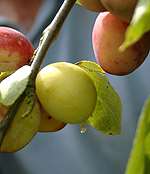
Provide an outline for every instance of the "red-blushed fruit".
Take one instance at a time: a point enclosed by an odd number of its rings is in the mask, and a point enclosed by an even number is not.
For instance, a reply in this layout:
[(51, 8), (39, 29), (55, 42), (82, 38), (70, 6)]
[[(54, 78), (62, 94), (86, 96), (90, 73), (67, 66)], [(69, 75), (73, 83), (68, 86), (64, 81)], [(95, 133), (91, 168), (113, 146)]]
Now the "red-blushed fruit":
[(122, 19), (126, 21), (130, 21), (132, 17), (133, 13), (137, 3), (137, 0), (123, 0), (125, 1), (121, 0), (101, 0), (102, 3), (108, 11), (115, 15), (116, 15)]
[(49, 115), (40, 104), (41, 119), (40, 121), (39, 132), (55, 132), (60, 130), (64, 128), (66, 124), (67, 123), (64, 123), (60, 121), (56, 120)]
[[(32, 45), (28, 39), (21, 33), (15, 30), (8, 27), (0, 27), (0, 72), (13, 71), (17, 70), (17, 69), (26, 64), (28, 64), (33, 55), (34, 51), (34, 49)], [(2, 120), (7, 112), (8, 108), (0, 104), (0, 121)], [(0, 81), (2, 80), (4, 79), (0, 79)]]
[(13, 29), (6, 27), (0, 27), (0, 72), (5, 71), (10, 71), (15, 70), (26, 64), (28, 64), (33, 54), (34, 50), (33, 46), (32, 45), (28, 39), (21, 33)]
[(102, 12), (104, 13), (100, 13), (96, 20), (93, 30), (92, 36), (92, 40), (94, 52), (97, 60), (103, 69), (105, 71), (111, 74), (118, 75), (125, 75), (130, 73), (140, 66), (143, 62), (148, 54), (149, 50), (149, 34), (146, 35), (140, 40), (138, 42), (122, 52), (119, 51), (119, 48), (123, 42), (125, 37), (125, 33), (128, 26), (128, 24), (127, 23), (122, 21), (117, 17), (108, 12)]
[(84, 7), (91, 11), (99, 12), (103, 11), (107, 11), (106, 10), (100, 1), (101, 0), (78, 0), (78, 3)]

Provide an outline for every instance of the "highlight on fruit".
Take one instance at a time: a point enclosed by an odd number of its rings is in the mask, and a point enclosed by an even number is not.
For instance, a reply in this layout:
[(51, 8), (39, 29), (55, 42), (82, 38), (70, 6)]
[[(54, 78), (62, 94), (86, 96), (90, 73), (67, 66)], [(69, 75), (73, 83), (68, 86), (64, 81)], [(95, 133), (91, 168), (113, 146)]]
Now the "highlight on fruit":
[(90, 116), (93, 111), (95, 107), (97, 95), (95, 87), (92, 80), (91, 79), (88, 75), (87, 72), (82, 69), (76, 65), (70, 63), (64, 62), (58, 62), (45, 66), (38, 74), (36, 80), (36, 92), (39, 100), (42, 106), (48, 114), (54, 118), (55, 119), (65, 123), (72, 123), (70, 124), (80, 123), (84, 122)]

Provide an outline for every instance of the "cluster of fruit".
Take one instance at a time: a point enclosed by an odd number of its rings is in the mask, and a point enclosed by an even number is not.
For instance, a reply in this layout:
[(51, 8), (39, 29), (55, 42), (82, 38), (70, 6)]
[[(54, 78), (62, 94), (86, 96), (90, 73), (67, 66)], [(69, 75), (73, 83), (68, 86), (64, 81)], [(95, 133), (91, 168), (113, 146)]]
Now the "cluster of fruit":
[(138, 1), (139, 0), (128, 0), (124, 1), (120, 0), (78, 0), (77, 3), (85, 7), (90, 10), (95, 11), (100, 13), (97, 18), (93, 30), (92, 39), (94, 52), (98, 62), (105, 71), (111, 74), (118, 75), (126, 75), (132, 72), (136, 69), (143, 63), (149, 52), (150, 47), (149, 46), (150, 35), (148, 31), (138, 42), (129, 47), (125, 51), (120, 51), (119, 48), (123, 42), (125, 38), (125, 34), (131, 20)]
[[(10, 126), (7, 131), (0, 148), (0, 152), (13, 152), (18, 150), (26, 145), (38, 131), (41, 132), (51, 132), (59, 130), (65, 127), (66, 124), (69, 123), (73, 124), (75, 123), (79, 124), (84, 122), (90, 116), (94, 109), (96, 104), (97, 94), (95, 86), (91, 78), (89, 77), (87, 72), (79, 66), (74, 64), (63, 62), (56, 62), (58, 63), (51, 64), (43, 68), (37, 75), (35, 84), (36, 88), (37, 99), (35, 104), (31, 112), (27, 116), (23, 116), (28, 106), (28, 102), (25, 100), (22, 101), (18, 110)], [(3, 72), (15, 71), (24, 65), (28, 64), (33, 56), (34, 50), (33, 46), (30, 42), (24, 35), (17, 31), (13, 29), (5, 27), (0, 27), (0, 72), (1, 82), (3, 79)], [(0, 121), (2, 122), (6, 115), (9, 108), (1, 104), (0, 105)]]

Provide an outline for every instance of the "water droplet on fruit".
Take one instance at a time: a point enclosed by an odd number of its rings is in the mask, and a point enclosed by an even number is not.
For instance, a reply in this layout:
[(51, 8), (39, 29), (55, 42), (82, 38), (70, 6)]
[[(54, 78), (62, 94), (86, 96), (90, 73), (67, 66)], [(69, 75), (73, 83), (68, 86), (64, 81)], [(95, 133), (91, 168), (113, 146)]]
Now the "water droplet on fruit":
[(80, 132), (81, 134), (85, 134), (87, 131), (87, 127), (86, 129), (85, 125), (81, 124), (80, 127)]

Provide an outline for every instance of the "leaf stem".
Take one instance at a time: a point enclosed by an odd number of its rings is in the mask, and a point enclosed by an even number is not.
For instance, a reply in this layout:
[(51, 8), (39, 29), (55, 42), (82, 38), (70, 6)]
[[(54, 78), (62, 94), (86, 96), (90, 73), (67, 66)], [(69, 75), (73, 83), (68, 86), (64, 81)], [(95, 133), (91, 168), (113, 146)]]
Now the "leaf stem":
[(16, 101), (10, 108), (6, 115), (6, 116), (2, 122), (0, 124), (0, 146), (1, 146), (3, 139), (9, 127), (15, 116), (15, 115), (19, 108), (20, 103), (22, 102), (25, 97), (26, 93), (26, 90), (29, 90), (29, 88), (35, 92), (33, 89), (35, 85), (35, 79), (42, 63), (49, 48), (54, 41), (58, 35), (60, 30), (61, 29), (64, 22), (75, 3), (77, 1), (75, 0), (64, 0), (64, 1), (61, 7), (55, 17), (51, 23), (43, 32), (42, 36), (40, 40), (39, 45), (34, 54), (32, 60), (31, 64), (32, 72), (29, 80), (29, 84), (24, 92)]

